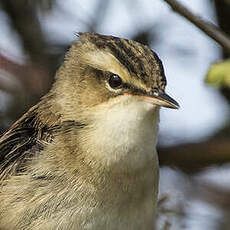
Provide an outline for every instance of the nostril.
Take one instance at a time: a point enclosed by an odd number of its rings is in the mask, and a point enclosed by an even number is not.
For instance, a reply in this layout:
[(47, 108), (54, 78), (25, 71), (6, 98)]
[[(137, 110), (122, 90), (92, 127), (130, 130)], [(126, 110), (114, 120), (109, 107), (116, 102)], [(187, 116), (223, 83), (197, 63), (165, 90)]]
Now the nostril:
[(159, 90), (155, 88), (151, 91), (151, 95), (154, 96), (159, 96)]

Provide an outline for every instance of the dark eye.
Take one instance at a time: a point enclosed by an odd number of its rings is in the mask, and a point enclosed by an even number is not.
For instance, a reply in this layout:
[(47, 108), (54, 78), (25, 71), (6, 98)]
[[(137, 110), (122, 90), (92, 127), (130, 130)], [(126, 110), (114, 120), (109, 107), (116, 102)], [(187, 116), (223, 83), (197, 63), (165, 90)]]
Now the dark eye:
[(122, 85), (122, 79), (117, 75), (113, 74), (110, 78), (109, 80), (109, 84), (111, 88), (116, 89), (121, 87)]

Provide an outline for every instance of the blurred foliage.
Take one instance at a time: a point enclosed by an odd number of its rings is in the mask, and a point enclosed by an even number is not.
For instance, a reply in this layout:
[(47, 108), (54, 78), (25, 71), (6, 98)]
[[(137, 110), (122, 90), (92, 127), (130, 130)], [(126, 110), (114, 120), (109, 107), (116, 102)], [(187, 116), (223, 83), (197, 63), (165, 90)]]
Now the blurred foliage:
[(230, 60), (225, 60), (225, 61), (213, 64), (210, 68), (206, 76), (206, 80), (205, 78), (206, 83), (215, 87), (226, 87), (230, 88)]

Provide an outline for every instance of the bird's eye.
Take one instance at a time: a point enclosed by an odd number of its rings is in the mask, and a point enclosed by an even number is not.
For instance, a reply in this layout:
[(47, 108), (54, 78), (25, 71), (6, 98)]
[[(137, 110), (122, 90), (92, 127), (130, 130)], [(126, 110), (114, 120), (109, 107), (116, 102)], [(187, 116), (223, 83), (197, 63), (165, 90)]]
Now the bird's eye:
[(122, 85), (122, 79), (117, 75), (113, 74), (109, 79), (109, 84), (111, 88), (116, 89), (120, 88)]

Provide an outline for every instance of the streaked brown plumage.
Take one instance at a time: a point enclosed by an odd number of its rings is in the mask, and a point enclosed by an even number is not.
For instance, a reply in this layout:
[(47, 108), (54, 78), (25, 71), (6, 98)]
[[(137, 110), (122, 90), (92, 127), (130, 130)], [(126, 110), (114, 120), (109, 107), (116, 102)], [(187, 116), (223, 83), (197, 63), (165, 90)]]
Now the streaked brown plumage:
[(17, 229), (21, 230), (54, 229), (100, 230), (125, 229), (152, 229), (156, 207), (158, 187), (158, 161), (155, 147), (157, 140), (157, 134), (159, 106), (177, 108), (178, 104), (171, 98), (164, 93), (166, 82), (162, 64), (157, 55), (146, 46), (133, 41), (90, 33), (80, 33), (80, 40), (74, 43), (66, 58), (64, 63), (56, 74), (56, 80), (50, 92), (46, 95), (7, 131), (0, 139), (0, 229), (8, 230)]

